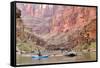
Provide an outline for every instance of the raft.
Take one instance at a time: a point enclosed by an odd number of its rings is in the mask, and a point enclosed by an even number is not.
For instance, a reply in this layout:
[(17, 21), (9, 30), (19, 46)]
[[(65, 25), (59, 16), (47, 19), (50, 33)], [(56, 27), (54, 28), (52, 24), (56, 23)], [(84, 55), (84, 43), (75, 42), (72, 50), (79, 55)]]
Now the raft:
[(48, 56), (32, 56), (33, 59), (39, 59), (48, 58)]
[(70, 52), (65, 53), (65, 56), (69, 56), (72, 57), (77, 56), (77, 53), (72, 51)]

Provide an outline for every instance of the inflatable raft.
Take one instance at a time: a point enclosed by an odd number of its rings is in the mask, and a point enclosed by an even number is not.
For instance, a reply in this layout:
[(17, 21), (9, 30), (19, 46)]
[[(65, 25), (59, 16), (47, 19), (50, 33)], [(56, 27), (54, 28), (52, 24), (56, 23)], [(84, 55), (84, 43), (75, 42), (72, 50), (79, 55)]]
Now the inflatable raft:
[(72, 57), (77, 56), (77, 53), (73, 51), (69, 52), (67, 52), (66, 51), (65, 56), (69, 56)]
[(35, 55), (37, 56), (32, 56), (33, 59), (44, 59), (49, 57), (47, 56), (39, 56)]

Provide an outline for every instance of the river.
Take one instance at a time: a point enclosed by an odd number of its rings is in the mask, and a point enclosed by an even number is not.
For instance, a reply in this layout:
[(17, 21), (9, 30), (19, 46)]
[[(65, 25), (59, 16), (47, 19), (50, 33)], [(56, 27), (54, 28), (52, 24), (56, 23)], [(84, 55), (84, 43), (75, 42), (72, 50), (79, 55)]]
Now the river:
[(19, 55), (17, 55), (17, 61), (16, 59), (17, 65), (22, 65), (35, 64), (41, 64), (52, 63), (56, 63), (69, 62), (75, 62), (88, 61), (95, 61), (96, 59), (96, 52), (87, 52), (85, 53), (81, 53), (74, 57), (62, 56), (57, 56), (49, 57), (46, 59), (39, 59), (41, 60), (34, 59), (30, 58), (32, 57), (27, 57)]

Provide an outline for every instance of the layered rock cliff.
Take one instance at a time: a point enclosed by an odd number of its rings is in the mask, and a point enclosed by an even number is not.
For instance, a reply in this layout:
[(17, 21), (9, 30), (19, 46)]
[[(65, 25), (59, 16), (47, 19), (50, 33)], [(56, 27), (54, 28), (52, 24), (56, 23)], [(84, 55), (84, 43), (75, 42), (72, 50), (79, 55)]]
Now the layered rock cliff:
[(45, 44), (41, 46), (47, 47), (48, 48), (49, 46), (57, 48), (57, 46), (61, 47), (65, 47), (66, 49), (71, 48), (73, 48), (78, 45), (91, 42), (92, 41), (96, 41), (96, 8), (94, 7), (87, 7), (73, 6), (69, 6), (49, 5), (33, 4), (35, 5), (31, 4), (17, 4), (17, 8), (21, 10), (21, 18), (23, 22), (24, 30), (28, 29), (27, 28), (31, 29), (31, 33), (35, 34), (40, 38), (42, 38), (45, 42)]

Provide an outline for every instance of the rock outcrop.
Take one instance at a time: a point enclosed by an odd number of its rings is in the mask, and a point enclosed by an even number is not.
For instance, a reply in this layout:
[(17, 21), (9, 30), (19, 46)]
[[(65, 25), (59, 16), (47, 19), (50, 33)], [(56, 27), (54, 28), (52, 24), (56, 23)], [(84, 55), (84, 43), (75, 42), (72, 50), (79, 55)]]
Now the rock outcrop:
[[(94, 7), (88, 7), (72, 6), (63, 6), (53, 5), (55, 6), (51, 5), (43, 5), (39, 4), (41, 5), (24, 4), (18, 4), (17, 8), (21, 10), (16, 12), (21, 12), (21, 19), (23, 22), (23, 26), (24, 26), (21, 30), (24, 28), (24, 31), (28, 29), (28, 31), (32, 33), (35, 34), (37, 34), (35, 35), (40, 37), (38, 38), (42, 38), (45, 42), (46, 43), (42, 45), (46, 48), (51, 47), (51, 49), (54, 48), (58, 48), (65, 47), (65, 49), (66, 49), (70, 48), (69, 49), (73, 48), (78, 45), (91, 42), (91, 41), (95, 41), (96, 39), (96, 8)], [(19, 15), (16, 17), (19, 17), (20, 13)], [(30, 28), (30, 31), (29, 30)]]

